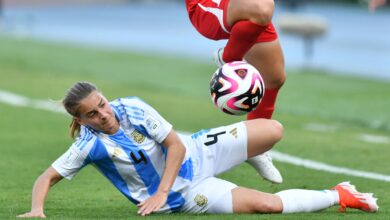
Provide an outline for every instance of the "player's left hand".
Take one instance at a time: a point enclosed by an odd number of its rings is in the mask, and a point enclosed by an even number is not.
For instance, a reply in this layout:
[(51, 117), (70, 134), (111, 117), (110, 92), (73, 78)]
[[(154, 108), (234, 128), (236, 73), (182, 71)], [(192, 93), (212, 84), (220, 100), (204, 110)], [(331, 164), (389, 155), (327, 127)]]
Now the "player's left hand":
[(167, 200), (167, 198), (168, 194), (163, 192), (157, 192), (156, 194), (147, 199), (143, 201), (137, 205), (139, 209), (137, 213), (141, 215), (142, 216), (148, 215), (159, 210), (162, 206), (164, 206)]

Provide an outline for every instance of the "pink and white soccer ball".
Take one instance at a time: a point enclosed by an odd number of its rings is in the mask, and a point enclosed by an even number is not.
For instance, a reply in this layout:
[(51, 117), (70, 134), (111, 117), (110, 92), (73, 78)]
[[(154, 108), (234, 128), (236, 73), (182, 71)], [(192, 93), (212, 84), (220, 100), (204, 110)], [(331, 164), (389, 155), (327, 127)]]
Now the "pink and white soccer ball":
[(251, 65), (243, 61), (234, 61), (226, 64), (216, 70), (211, 79), (210, 86), (211, 98), (215, 105), (222, 111), (228, 114), (235, 115), (243, 115), (249, 113), (257, 107), (261, 100), (264, 94), (264, 82), (258, 70)]

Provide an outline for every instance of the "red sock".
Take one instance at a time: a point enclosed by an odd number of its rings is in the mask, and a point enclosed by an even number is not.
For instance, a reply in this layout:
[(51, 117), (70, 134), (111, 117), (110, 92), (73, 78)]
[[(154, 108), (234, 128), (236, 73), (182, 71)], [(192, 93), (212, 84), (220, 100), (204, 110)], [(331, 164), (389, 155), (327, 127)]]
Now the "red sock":
[(247, 20), (242, 20), (244, 21), (239, 21), (234, 24), (231, 30), (230, 36), (228, 41), (224, 49), (222, 59), (226, 62), (238, 61), (242, 60), (244, 56), (248, 51), (256, 42), (258, 35), (266, 29), (266, 26), (261, 26), (257, 24), (251, 22)]
[(261, 101), (258, 107), (247, 115), (247, 119), (249, 120), (258, 118), (262, 118), (271, 119), (273, 114), (276, 100), (279, 89), (280, 88), (275, 88), (273, 89), (265, 89), (264, 96)]

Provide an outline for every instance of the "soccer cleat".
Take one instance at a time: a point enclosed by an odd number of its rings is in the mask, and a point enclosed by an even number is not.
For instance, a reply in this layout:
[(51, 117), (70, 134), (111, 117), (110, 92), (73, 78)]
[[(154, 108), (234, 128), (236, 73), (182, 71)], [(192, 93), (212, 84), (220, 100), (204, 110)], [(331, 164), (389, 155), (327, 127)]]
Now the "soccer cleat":
[(377, 204), (377, 198), (373, 197), (373, 193), (361, 193), (357, 191), (354, 185), (352, 185), (348, 182), (343, 182), (336, 185), (336, 186), (331, 189), (336, 190), (337, 190), (339, 195), (340, 212), (345, 212), (347, 207), (350, 208), (359, 209), (363, 211), (370, 212), (377, 212), (379, 208)]
[(273, 183), (279, 184), (283, 182), (283, 179), (278, 169), (273, 164), (271, 156), (266, 152), (262, 154), (251, 158), (247, 160), (248, 163), (255, 168), (255, 169), (264, 179)]
[[(223, 58), (224, 48), (219, 48), (218, 50), (214, 51), (213, 56), (214, 61), (217, 65), (219, 69), (220, 68), (225, 64), (227, 63), (223, 60)], [(238, 61), (243, 61), (248, 62), (244, 59), (240, 60), (235, 60)]]
[(222, 59), (224, 48), (219, 48), (218, 50), (214, 51), (213, 55), (214, 57), (214, 62), (217, 64), (218, 68), (221, 68), (226, 62), (225, 63), (223, 59)]

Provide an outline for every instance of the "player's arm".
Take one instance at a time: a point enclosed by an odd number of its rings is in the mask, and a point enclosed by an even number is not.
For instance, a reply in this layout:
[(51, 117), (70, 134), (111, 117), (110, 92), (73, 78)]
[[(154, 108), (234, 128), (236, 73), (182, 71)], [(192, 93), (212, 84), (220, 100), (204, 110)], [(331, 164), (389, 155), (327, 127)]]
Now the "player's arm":
[(62, 177), (54, 168), (50, 167), (38, 177), (34, 184), (32, 192), (32, 202), (31, 211), (17, 216), (18, 217), (30, 218), (35, 217), (44, 218), (46, 217), (44, 213), (44, 203), (50, 187), (54, 185), (62, 179)]
[(138, 214), (143, 216), (159, 210), (166, 203), (168, 195), (173, 184), (177, 176), (179, 171), (185, 155), (186, 149), (174, 130), (172, 129), (166, 138), (163, 142), (163, 145), (166, 146), (167, 150), (166, 166), (157, 191), (156, 194), (147, 199), (143, 201), (138, 205), (139, 209)]

